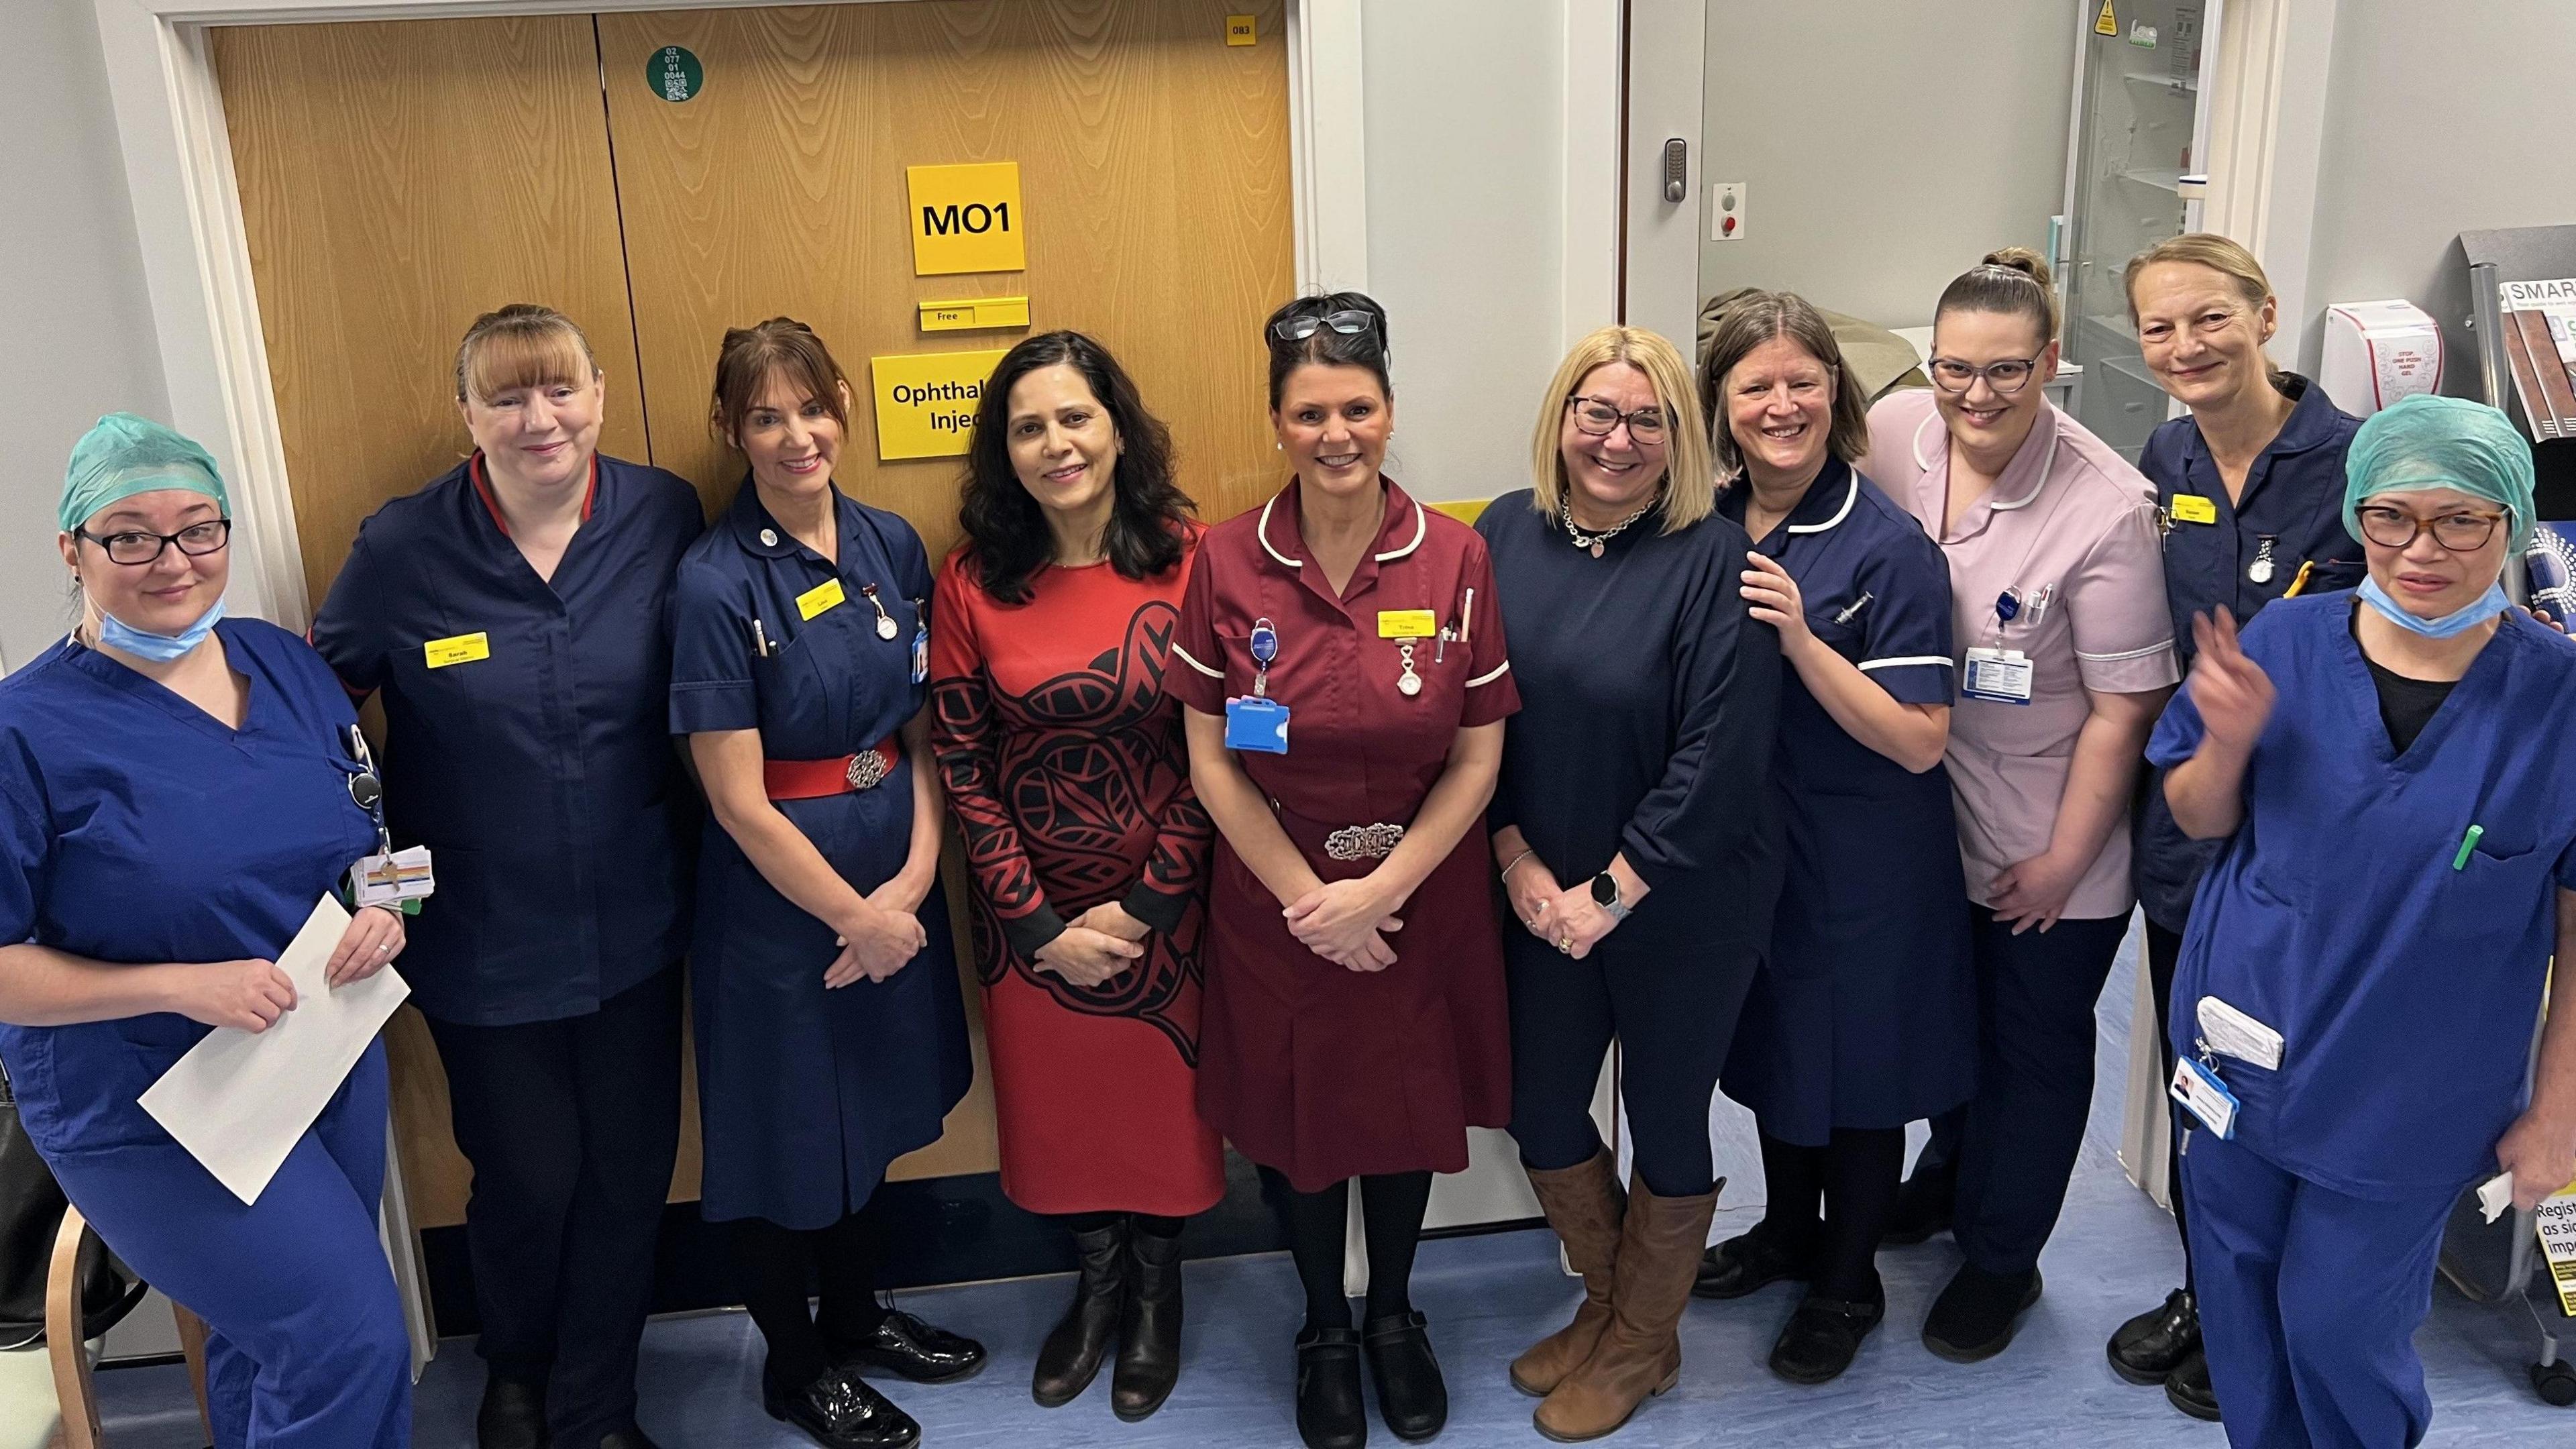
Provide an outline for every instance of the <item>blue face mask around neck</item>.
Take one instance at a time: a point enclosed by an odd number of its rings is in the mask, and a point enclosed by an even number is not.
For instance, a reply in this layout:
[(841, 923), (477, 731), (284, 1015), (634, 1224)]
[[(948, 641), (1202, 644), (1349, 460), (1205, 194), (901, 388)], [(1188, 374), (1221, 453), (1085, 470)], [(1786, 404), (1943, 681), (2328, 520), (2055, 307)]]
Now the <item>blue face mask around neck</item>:
[(224, 615), (224, 601), (219, 599), (193, 624), (177, 636), (165, 636), (133, 629), (102, 608), (100, 612), (99, 644), (156, 663), (166, 663), (178, 659), (204, 641)]
[(2424, 619), (2407, 611), (2383, 589), (2375, 578), (2366, 578), (2357, 590), (2358, 595), (2385, 619), (2415, 634), (2432, 639), (2451, 638), (2509, 611), (2512, 606), (2499, 581), (2492, 584), (2478, 599), (2451, 614), (2435, 619)]

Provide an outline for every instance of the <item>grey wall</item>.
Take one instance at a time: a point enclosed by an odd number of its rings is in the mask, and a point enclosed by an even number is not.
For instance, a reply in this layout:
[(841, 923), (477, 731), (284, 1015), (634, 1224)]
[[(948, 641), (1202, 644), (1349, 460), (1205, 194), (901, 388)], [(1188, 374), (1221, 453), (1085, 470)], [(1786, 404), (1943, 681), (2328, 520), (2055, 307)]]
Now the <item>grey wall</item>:
[(0, 539), (0, 656), (12, 669), (43, 649), (69, 620), (62, 567), (55, 546), (54, 512), (69, 446), (103, 412), (122, 409), (165, 418), (168, 408), (94, 18), (87, 0), (16, 0), (0, 9), (0, 36), (11, 59), (11, 83), (0, 87), (0, 133), (8, 152), (0, 171), (0, 336)]
[(1837, 0), (1824, 4), (1760, 4), (1733, 0), (1708, 6), (1703, 176), (1746, 184), (1747, 224), (1742, 240), (1702, 243), (1701, 295), (1745, 285), (1794, 290), (1822, 306), (1893, 327), (1928, 324), (1940, 288), (1987, 251), (2010, 243), (2045, 249), (2049, 217), (2061, 210), (2076, 23), (2074, 0)]
[(2576, 222), (2568, 184), (2566, 129), (2559, 112), (2576, 52), (2576, 6), (2565, 0), (2477, 0), (2473, 5), (2427, 4), (2420, 0), (2341, 0), (2337, 9), (2308, 293), (2310, 315), (2297, 320), (2299, 369), (2312, 374), (2321, 352), (2323, 308), (2334, 303), (2404, 297), (2419, 303), (2443, 325), (2446, 348), (2444, 391), (2465, 396), (2478, 390), (2465, 320), (2470, 303), (2456, 236), (2464, 230)]

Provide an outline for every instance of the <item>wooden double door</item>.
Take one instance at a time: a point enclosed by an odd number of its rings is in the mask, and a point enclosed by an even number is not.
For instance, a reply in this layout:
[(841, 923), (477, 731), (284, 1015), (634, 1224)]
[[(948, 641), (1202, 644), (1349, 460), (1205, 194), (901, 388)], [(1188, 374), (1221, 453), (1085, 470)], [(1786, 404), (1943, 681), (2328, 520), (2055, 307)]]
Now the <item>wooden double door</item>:
[[(585, 328), (608, 375), (603, 451), (669, 468), (695, 483), (711, 514), (730, 502), (744, 467), (709, 431), (713, 363), (724, 329), (783, 314), (809, 321), (833, 348), (864, 396), (870, 356), (1006, 347), (1024, 331), (923, 332), (921, 301), (1027, 295), (1035, 328), (1078, 327), (1108, 343), (1175, 434), (1184, 484), (1211, 521), (1258, 502), (1281, 481), (1266, 423), (1260, 321), (1294, 286), (1288, 80), (1281, 0), (913, 0), (803, 7), (260, 26), (217, 30), (214, 47), (309, 591), (318, 605), (367, 514), (451, 468), (470, 446), (453, 402), (455, 346), (473, 316), (514, 300), (555, 305)], [(905, 208), (906, 166), (991, 161), (1020, 163), (1026, 272), (916, 278)], [(444, 1080), (424, 1024), (407, 1010), (393, 1026), (397, 1134), (417, 1228), (461, 1223), (469, 1173), (449, 1133)], [(908, 517), (938, 560), (955, 540), (960, 458), (881, 463), (864, 403), (838, 470), (843, 489)], [(997, 1162), (979, 1021), (977, 1085), (936, 1144), (896, 1164), (898, 1178), (992, 1171)], [(668, 100), (660, 60), (673, 45), (690, 53), (700, 77), (686, 100)], [(699, 1158), (693, 1089), (673, 1200), (695, 1199)], [(1228, 45), (1229, 17), (1254, 14), (1257, 42)]]

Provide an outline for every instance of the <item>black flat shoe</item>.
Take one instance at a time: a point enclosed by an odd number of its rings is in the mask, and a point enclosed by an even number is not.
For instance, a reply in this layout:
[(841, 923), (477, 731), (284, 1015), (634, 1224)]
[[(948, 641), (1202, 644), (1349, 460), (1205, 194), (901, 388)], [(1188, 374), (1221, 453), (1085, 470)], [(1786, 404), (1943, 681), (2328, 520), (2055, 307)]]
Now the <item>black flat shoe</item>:
[(1079, 1396), (1093, 1381), (1115, 1342), (1128, 1291), (1127, 1250), (1129, 1226), (1123, 1218), (1097, 1229), (1074, 1234), (1080, 1267), (1074, 1300), (1042, 1345), (1033, 1370), (1032, 1395), (1039, 1406), (1057, 1408)]
[(2150, 1386), (2162, 1384), (2201, 1347), (2201, 1335), (2193, 1292), (2186, 1289), (2176, 1289), (2159, 1308), (2130, 1318), (2117, 1329), (2106, 1345), (2107, 1357), (2116, 1374), (2133, 1385)]
[(1417, 1311), (1366, 1320), (1361, 1336), (1377, 1391), (1381, 1418), (1399, 1439), (1414, 1443), (1437, 1435), (1446, 1424), (1449, 1404), (1441, 1371), (1428, 1339), (1426, 1315)]
[(2196, 1349), (2179, 1364), (2165, 1382), (2165, 1394), (2172, 1406), (2189, 1417), (2206, 1422), (2221, 1422), (2222, 1415), (2210, 1379), (2205, 1354)]
[(1922, 1343), (1935, 1355), (1953, 1362), (1972, 1363), (1992, 1357), (2006, 1349), (2017, 1331), (2020, 1314), (2039, 1300), (2043, 1283), (2037, 1269), (2020, 1274), (1996, 1275), (1964, 1263), (1933, 1304), (1922, 1331)]
[(1822, 1384), (1839, 1376), (1849, 1368), (1865, 1338), (1885, 1318), (1884, 1294), (1872, 1301), (1837, 1300), (1810, 1294), (1792, 1315), (1776, 1342), (1767, 1364), (1782, 1379), (1804, 1385)]
[(917, 1383), (936, 1384), (966, 1379), (979, 1372), (986, 1362), (986, 1351), (980, 1343), (938, 1328), (909, 1313), (888, 1308), (874, 1331), (853, 1342), (834, 1345), (838, 1362), (880, 1369)]
[(1935, 1168), (1928, 1171), (1919, 1170), (1901, 1185), (1889, 1225), (1881, 1240), (1884, 1245), (1915, 1245), (1952, 1228), (1955, 1176), (1947, 1168)]
[(1361, 1386), (1359, 1335), (1345, 1327), (1306, 1330), (1297, 1336), (1296, 1418), (1300, 1436), (1307, 1449), (1362, 1449), (1366, 1442), (1366, 1417)]
[(1176, 1386), (1179, 1373), (1183, 1308), (1181, 1255), (1178, 1235), (1164, 1236), (1134, 1230), (1127, 1243), (1129, 1289), (1119, 1329), (1119, 1343), (1112, 1383), (1112, 1409), (1120, 1420), (1132, 1422), (1147, 1418), (1160, 1408)]
[(550, 1449), (551, 1441), (546, 1419), (546, 1386), (541, 1383), (529, 1383), (492, 1374), (487, 1381), (477, 1413), (476, 1438), (478, 1449)]
[(1806, 1281), (1812, 1274), (1812, 1255), (1793, 1249), (1786, 1235), (1757, 1224), (1752, 1230), (1705, 1250), (1691, 1291), (1697, 1297), (1721, 1300), (1740, 1298), (1778, 1281)]
[(792, 1424), (829, 1449), (910, 1449), (920, 1441), (919, 1425), (846, 1366), (834, 1366), (812, 1382), (794, 1391), (784, 1391), (764, 1376), (764, 1409), (774, 1418)]
[(610, 1431), (599, 1439), (598, 1449), (661, 1449), (639, 1426), (630, 1425), (624, 1428)]

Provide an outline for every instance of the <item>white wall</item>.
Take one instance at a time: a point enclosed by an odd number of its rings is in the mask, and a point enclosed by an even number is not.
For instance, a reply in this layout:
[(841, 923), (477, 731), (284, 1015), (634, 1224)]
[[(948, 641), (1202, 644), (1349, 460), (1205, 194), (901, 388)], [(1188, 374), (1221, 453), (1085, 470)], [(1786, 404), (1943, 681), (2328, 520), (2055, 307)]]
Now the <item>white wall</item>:
[(0, 87), (0, 134), (9, 154), (0, 189), (0, 322), (9, 344), (0, 350), (0, 657), (12, 669), (43, 649), (70, 620), (63, 569), (55, 547), (55, 509), (69, 447), (103, 412), (122, 409), (166, 419), (168, 409), (95, 24), (87, 0), (15, 0), (0, 8), (0, 34), (11, 60), (11, 83)]

